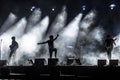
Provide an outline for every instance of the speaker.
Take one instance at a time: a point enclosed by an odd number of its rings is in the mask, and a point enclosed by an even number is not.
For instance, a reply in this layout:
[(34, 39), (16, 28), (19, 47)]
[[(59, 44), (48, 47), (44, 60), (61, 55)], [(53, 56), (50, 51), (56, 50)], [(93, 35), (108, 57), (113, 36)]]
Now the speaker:
[(105, 66), (106, 64), (106, 60), (102, 59), (99, 59), (97, 63), (98, 66)]
[(112, 66), (118, 66), (118, 60), (116, 59), (113, 60), (112, 58), (110, 61), (109, 59), (109, 65)]
[(10, 69), (6, 66), (2, 67), (0, 69), (0, 75), (1, 75), (5, 76), (10, 74)]
[(37, 66), (44, 66), (45, 60), (44, 58), (38, 58), (36, 59), (35, 60), (34, 65)]
[(67, 61), (67, 65), (72, 65), (73, 64), (77, 65), (81, 65), (81, 62), (79, 58), (74, 59), (76, 58), (68, 58)]
[(68, 58), (67, 61), (67, 65), (71, 65), (73, 63), (74, 59), (75, 58)]
[(6, 66), (7, 61), (8, 60), (0, 60), (0, 67), (4, 66), (5, 64)]
[(79, 58), (74, 60), (77, 61), (75, 62), (79, 65), (81, 65), (81, 62)]
[(48, 61), (48, 65), (51, 66), (56, 66), (57, 65), (59, 60), (57, 59), (59, 58), (49, 58)]

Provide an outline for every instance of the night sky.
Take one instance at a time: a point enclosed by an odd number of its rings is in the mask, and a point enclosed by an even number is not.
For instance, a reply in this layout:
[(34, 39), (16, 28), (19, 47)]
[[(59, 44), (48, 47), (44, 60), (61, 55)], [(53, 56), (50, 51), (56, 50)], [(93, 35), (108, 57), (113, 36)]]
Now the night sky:
[[(2, 24), (6, 18), (7, 18), (9, 13), (12, 12), (18, 16), (20, 17), (18, 18), (25, 17), (23, 16), (30, 17), (28, 16), (32, 13), (31, 12), (30, 10), (32, 6), (34, 6), (41, 9), (42, 13), (42, 17), (46, 16), (47, 14), (50, 18), (52, 23), (52, 21), (61, 10), (64, 5), (67, 7), (68, 19), (67, 19), (68, 21), (67, 22), (71, 21), (78, 13), (82, 12), (85, 14), (86, 14), (92, 9), (96, 9), (99, 13), (101, 18), (102, 16), (103, 18), (112, 14), (116, 14), (114, 16), (115, 18), (119, 18), (120, 10), (119, 11), (120, 4), (119, 0), (0, 0), (0, 25), (2, 25)], [(112, 3), (118, 4), (117, 5), (116, 11), (115, 9), (113, 13), (110, 13), (109, 9), (109, 5)], [(85, 4), (87, 6), (86, 9), (87, 10), (83, 12), (81, 7), (81, 6)], [(51, 10), (54, 8), (54, 11)]]

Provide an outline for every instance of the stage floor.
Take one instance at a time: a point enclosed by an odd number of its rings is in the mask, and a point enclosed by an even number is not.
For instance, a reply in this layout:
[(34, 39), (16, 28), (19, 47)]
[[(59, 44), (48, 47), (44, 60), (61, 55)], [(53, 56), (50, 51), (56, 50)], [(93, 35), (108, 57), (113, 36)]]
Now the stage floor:
[(64, 78), (85, 78), (83, 79), (92, 78), (114, 78), (112, 77), (116, 78), (119, 77), (120, 71), (120, 66), (3, 66), (5, 67), (1, 67), (0, 70), (0, 78), (3, 79), (23, 79), (27, 78), (25, 79), (30, 78), (47, 78), (51, 77)]

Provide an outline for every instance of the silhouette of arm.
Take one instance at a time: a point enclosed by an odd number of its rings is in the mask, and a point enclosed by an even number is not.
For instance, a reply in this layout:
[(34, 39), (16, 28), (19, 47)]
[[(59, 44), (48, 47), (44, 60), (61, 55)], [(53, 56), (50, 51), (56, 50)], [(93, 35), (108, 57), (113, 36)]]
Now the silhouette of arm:
[(19, 46), (17, 42), (16, 43), (16, 47), (19, 48)]
[(104, 42), (104, 46), (107, 47), (107, 38)]
[(116, 45), (115, 41), (118, 39), (116, 38), (115, 37), (113, 44)]
[(38, 45), (43, 44), (45, 44), (49, 42), (47, 41), (41, 43), (37, 43)]
[(104, 46), (107, 47), (107, 40), (104, 41)]
[(116, 45), (115, 41), (114, 44), (115, 45)]
[(113, 42), (114, 45), (116, 45), (115, 40)]
[(56, 38), (53, 39), (56, 40), (57, 39), (59, 35), (57, 34)]

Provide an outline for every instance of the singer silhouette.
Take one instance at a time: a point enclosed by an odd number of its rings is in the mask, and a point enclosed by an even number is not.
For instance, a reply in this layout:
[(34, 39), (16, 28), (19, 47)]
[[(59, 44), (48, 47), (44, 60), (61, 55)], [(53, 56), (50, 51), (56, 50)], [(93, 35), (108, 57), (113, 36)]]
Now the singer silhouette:
[(58, 49), (54, 48), (54, 42), (58, 37), (60, 35), (57, 34), (56, 38), (52, 37), (54, 36), (52, 35), (49, 36), (49, 40), (46, 41), (41, 43), (37, 43), (38, 45), (43, 44), (49, 43), (48, 44), (49, 48), (50, 58), (52, 58), (52, 55), (54, 51), (55, 53), (55, 59), (57, 56), (57, 50)]

